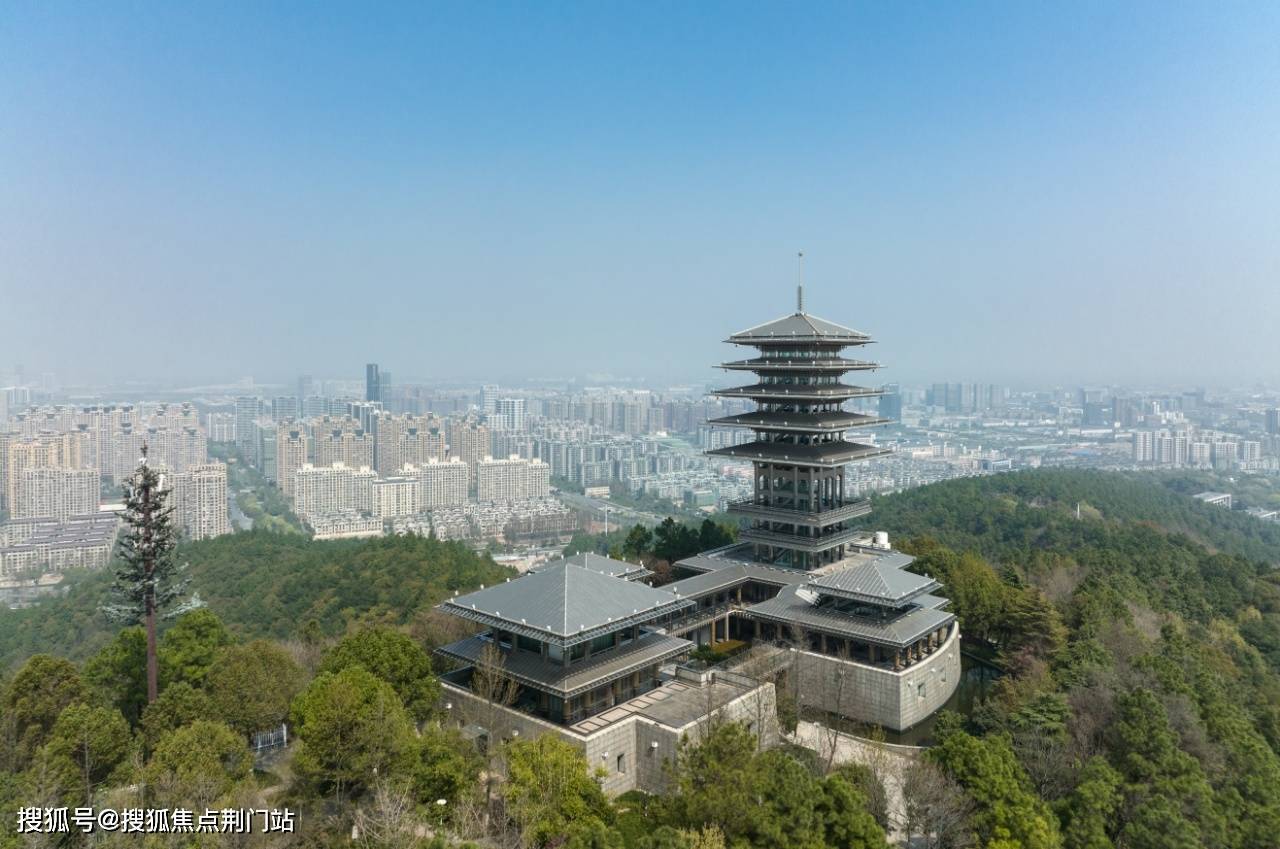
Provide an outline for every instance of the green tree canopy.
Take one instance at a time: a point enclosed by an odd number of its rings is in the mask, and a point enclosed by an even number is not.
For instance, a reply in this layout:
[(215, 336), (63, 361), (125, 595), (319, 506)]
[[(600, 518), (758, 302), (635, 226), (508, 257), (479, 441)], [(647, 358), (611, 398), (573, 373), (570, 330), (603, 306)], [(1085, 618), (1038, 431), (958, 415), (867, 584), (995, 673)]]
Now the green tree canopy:
[(207, 679), (207, 690), (216, 714), (229, 726), (246, 737), (258, 732), (272, 729), (286, 720), (293, 699), (302, 688), (305, 680), (304, 672), (287, 651), (274, 643), (262, 639), (222, 649)]
[(146, 659), (146, 635), (143, 627), (133, 626), (122, 629), (111, 641), (85, 663), (83, 673), (84, 681), (98, 700), (116, 707), (131, 726), (137, 726), (147, 702)]
[(170, 685), (163, 690), (156, 702), (147, 705), (143, 711), (141, 725), (143, 738), (149, 748), (153, 748), (165, 735), (199, 719), (209, 719), (214, 713), (212, 702), (207, 694), (185, 682), (179, 682)]
[(231, 637), (220, 619), (206, 607), (183, 615), (164, 633), (159, 649), (159, 657), (162, 686), (178, 682), (184, 682), (198, 688), (203, 687), (220, 651), (231, 643)]
[(294, 761), (295, 772), (302, 781), (321, 792), (332, 791), (337, 799), (362, 792), (376, 776), (406, 778), (411, 774), (414, 737), (412, 723), (394, 688), (357, 664), (336, 672), (322, 672), (294, 701), (291, 712), (298, 740)]
[(419, 721), (425, 720), (435, 708), (440, 696), (439, 682), (432, 671), (430, 657), (413, 639), (403, 632), (387, 627), (365, 628), (348, 635), (326, 653), (321, 665), (321, 672), (337, 672), (358, 664), (392, 686), (412, 716)]
[(206, 720), (198, 720), (165, 735), (160, 741), (147, 767), (147, 776), (160, 800), (170, 804), (201, 808), (212, 805), (249, 777), (254, 761), (242, 736), (223, 724)]
[(1026, 773), (1016, 758), (1008, 738), (1002, 735), (979, 738), (957, 729), (948, 731), (928, 754), (967, 790), (977, 805), (975, 820), (976, 831), (984, 844), (1035, 849), (1055, 849), (1061, 845), (1057, 821), (1044, 802), (1032, 792)]
[(70, 801), (80, 805), (92, 805), (94, 791), (125, 758), (131, 744), (131, 736), (128, 724), (118, 710), (112, 707), (92, 707), (83, 703), (69, 705), (61, 712), (50, 733), (46, 749), (51, 762)]
[(586, 760), (580, 750), (552, 734), (546, 734), (532, 740), (518, 740), (507, 747), (508, 779), (504, 789), (509, 814), (517, 825), (525, 845), (531, 847), (555, 846), (573, 835), (584, 846), (601, 846), (599, 841), (613, 839), (602, 836), (602, 828), (612, 824), (613, 812), (599, 785), (590, 773)]
[(58, 717), (67, 706), (87, 699), (87, 690), (75, 665), (67, 660), (47, 655), (35, 655), (26, 662), (9, 683), (4, 698), (6, 721), (12, 723), (18, 763), (24, 765), (46, 741), (49, 733)]

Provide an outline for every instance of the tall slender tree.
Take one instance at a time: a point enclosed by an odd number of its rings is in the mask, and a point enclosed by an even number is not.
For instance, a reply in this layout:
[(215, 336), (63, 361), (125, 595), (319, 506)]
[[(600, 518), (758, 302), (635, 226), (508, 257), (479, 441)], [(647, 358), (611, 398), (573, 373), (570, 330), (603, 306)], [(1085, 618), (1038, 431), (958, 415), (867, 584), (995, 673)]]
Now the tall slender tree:
[(112, 593), (112, 601), (103, 607), (109, 617), (126, 625), (143, 624), (146, 632), (146, 670), (148, 703), (154, 703), (158, 697), (157, 618), (160, 611), (170, 606), (183, 595), (187, 582), (181, 578), (182, 568), (176, 565), (173, 556), (176, 540), (172, 519), (173, 508), (167, 505), (168, 491), (164, 488), (162, 477), (147, 461), (147, 447), (144, 443), (140, 464), (124, 487), (125, 510), (122, 515), (125, 527), (118, 544), (119, 565)]

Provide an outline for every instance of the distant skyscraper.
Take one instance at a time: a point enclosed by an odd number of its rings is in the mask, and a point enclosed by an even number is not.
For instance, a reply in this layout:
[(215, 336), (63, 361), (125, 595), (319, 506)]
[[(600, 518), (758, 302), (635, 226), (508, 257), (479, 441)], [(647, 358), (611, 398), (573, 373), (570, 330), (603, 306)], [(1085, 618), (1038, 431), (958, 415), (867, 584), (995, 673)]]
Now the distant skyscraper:
[(1280, 434), (1280, 408), (1273, 408), (1266, 411), (1266, 433), (1275, 435)]
[(483, 385), (481, 389), (480, 398), (480, 409), (487, 415), (491, 415), (495, 413), (499, 389), (498, 385)]
[(313, 376), (305, 373), (298, 378), (298, 398), (300, 402), (315, 394), (315, 382)]
[(256, 434), (252, 424), (257, 420), (260, 410), (260, 401), (257, 397), (241, 396), (236, 398), (235, 404), (236, 414), (236, 444), (247, 454), (253, 447)]
[(299, 416), (301, 411), (300, 406), (299, 399), (292, 396), (278, 396), (272, 399), (272, 419), (278, 422), (282, 422)]
[(366, 392), (365, 401), (377, 402), (381, 401), (379, 366), (375, 363), (366, 364)]
[(500, 398), (496, 400), (494, 417), (498, 420), (500, 427), (509, 430), (522, 430), (525, 425), (525, 398)]
[(1133, 436), (1133, 462), (1142, 463), (1153, 462), (1155, 458), (1154, 435), (1152, 431), (1134, 431)]
[(900, 422), (902, 418), (902, 397), (899, 384), (889, 384), (883, 387), (883, 393), (877, 400), (879, 417), (894, 422)]

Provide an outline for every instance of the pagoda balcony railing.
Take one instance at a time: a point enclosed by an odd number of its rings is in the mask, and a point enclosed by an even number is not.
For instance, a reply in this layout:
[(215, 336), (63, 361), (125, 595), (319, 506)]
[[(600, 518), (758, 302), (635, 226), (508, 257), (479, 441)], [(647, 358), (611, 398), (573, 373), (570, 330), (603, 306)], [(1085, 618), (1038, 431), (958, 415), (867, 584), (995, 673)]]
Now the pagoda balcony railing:
[(824, 551), (843, 544), (847, 544), (866, 539), (868, 535), (864, 531), (856, 529), (845, 529), (829, 534), (818, 536), (803, 536), (782, 532), (768, 531), (760, 529), (749, 528), (740, 530), (738, 538), (740, 542), (751, 542), (769, 545), (797, 551), (814, 552)]
[(754, 518), (778, 520), (813, 527), (818, 527), (868, 515), (871, 511), (871, 504), (869, 500), (862, 500), (824, 509), (817, 511), (796, 509), (792, 506), (777, 506), (761, 504), (749, 499), (729, 503), (728, 512)]

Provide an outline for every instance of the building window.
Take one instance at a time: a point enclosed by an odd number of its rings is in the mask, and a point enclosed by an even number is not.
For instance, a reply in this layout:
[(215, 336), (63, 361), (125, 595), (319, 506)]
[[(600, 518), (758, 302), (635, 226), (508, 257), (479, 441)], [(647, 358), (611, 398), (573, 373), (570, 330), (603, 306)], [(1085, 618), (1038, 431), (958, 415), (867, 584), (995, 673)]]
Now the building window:
[(925, 694), (926, 686), (924, 682), (922, 682), (917, 685), (917, 690), (918, 698), (922, 700), (925, 698)]
[(616, 771), (620, 774), (626, 774), (626, 758), (625, 754), (619, 754), (616, 759)]

